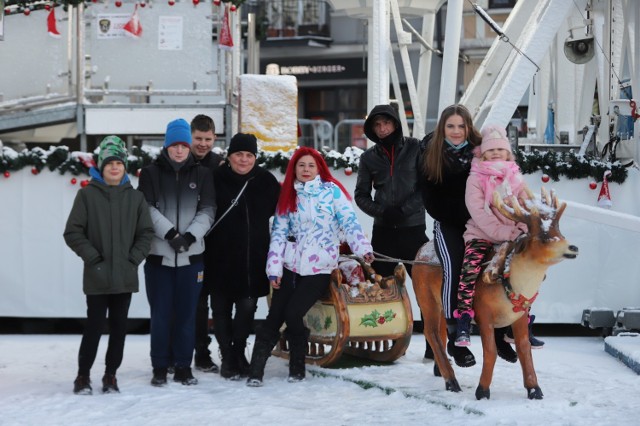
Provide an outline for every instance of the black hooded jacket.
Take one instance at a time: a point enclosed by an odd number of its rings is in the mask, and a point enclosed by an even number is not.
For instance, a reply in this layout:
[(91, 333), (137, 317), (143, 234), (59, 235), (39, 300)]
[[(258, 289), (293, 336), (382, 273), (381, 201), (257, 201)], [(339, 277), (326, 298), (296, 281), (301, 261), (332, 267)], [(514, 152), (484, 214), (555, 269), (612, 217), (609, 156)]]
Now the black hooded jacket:
[[(365, 122), (364, 127), (365, 136), (377, 144), (361, 154), (357, 181), (354, 196), (356, 203), (361, 210), (374, 218), (374, 225), (395, 228), (411, 227), (425, 224), (425, 213), (421, 195), (418, 189), (418, 183), (421, 175), (420, 170), (421, 153), (418, 139), (403, 136), (401, 125), (397, 112), (391, 105), (377, 105), (371, 112)], [(374, 119), (382, 114), (396, 121), (396, 132), (381, 141), (376, 135), (373, 128)], [(382, 216), (386, 207), (396, 207), (401, 210), (403, 217), (400, 221), (390, 222)], [(372, 189), (375, 189), (375, 196), (372, 198)]]

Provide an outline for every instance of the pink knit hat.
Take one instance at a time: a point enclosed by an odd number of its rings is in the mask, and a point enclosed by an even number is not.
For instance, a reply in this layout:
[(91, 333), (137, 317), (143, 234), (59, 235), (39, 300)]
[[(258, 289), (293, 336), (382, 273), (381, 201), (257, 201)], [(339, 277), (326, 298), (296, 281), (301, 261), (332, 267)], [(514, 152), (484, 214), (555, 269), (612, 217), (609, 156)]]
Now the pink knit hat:
[(488, 125), (482, 129), (481, 133), (482, 137), (481, 149), (481, 153), (484, 154), (486, 150), (492, 149), (501, 148), (506, 150), (512, 152), (510, 143), (506, 135), (506, 131), (503, 127), (496, 125)]

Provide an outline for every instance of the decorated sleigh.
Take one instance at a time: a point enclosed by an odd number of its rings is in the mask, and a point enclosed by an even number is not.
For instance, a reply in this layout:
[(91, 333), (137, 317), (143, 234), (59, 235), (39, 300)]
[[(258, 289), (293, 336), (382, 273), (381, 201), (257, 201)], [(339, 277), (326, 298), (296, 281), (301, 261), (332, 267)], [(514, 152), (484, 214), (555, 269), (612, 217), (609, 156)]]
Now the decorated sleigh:
[[(413, 319), (410, 301), (404, 284), (406, 271), (403, 265), (396, 266), (393, 276), (383, 278), (359, 258), (349, 256), (341, 258), (340, 267), (331, 273), (329, 292), (306, 313), (305, 321), (310, 333), (306, 363), (326, 367), (335, 364), (344, 353), (378, 362), (392, 362), (404, 354), (409, 344), (413, 327)], [(289, 355), (287, 341), (282, 337), (272, 354), (288, 359)]]

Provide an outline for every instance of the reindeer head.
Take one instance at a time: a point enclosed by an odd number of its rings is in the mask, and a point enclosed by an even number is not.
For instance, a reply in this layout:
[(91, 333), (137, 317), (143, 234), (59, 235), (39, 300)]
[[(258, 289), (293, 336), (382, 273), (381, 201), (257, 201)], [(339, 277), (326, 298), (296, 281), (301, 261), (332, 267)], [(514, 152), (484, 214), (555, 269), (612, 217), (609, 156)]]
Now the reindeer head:
[(526, 250), (531, 259), (540, 264), (551, 265), (566, 259), (575, 259), (578, 254), (578, 247), (570, 244), (561, 233), (559, 227), (559, 221), (566, 207), (566, 203), (559, 203), (553, 189), (550, 194), (542, 187), (540, 200), (536, 200), (532, 193), (527, 188), (528, 199), (520, 201), (514, 196), (505, 197), (504, 201), (496, 191), (493, 195), (494, 205), (504, 216), (514, 221), (526, 224), (528, 228), (528, 237), (520, 240), (521, 247), (515, 249), (520, 252)]

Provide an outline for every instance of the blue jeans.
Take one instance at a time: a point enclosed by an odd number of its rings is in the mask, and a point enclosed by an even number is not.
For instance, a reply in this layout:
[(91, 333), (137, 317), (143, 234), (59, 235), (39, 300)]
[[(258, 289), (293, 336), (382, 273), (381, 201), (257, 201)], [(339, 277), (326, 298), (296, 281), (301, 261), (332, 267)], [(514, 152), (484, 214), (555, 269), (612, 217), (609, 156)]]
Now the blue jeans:
[(195, 331), (194, 327), (197, 301), (201, 291), (203, 270), (203, 264), (199, 263), (180, 267), (170, 267), (151, 264), (147, 261), (144, 268), (147, 297), (150, 305), (151, 321), (150, 331), (151, 339), (151, 359), (153, 368), (165, 368), (169, 367), (171, 355), (175, 367), (190, 367), (195, 344)]

